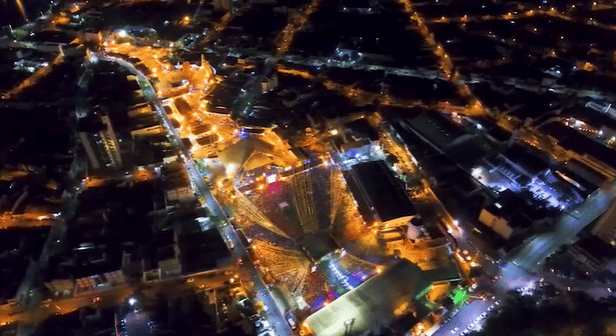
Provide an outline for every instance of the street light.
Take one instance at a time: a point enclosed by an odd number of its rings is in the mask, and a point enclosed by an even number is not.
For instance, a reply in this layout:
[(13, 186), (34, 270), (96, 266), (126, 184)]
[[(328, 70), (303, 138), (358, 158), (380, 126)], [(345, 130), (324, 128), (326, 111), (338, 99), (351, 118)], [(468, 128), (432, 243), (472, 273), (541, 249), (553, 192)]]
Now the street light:
[(129, 305), (134, 306), (137, 302), (138, 301), (134, 298), (132, 297), (131, 296), (128, 300)]

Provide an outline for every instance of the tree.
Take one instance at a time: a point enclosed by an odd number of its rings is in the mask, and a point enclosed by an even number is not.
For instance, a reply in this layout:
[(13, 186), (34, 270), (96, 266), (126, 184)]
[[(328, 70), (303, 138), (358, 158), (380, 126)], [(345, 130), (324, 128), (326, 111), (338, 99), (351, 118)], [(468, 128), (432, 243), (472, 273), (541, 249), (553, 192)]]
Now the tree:
[(506, 336), (535, 335), (558, 335), (568, 330), (573, 330), (580, 327), (584, 330), (582, 334), (595, 336), (603, 334), (604, 328), (603, 318), (616, 316), (616, 313), (610, 310), (607, 301), (596, 301), (585, 294), (580, 292), (567, 293), (550, 300), (542, 299), (543, 295), (523, 296), (515, 292), (510, 292), (510, 297), (501, 305), (500, 309), (488, 316), (481, 331), (470, 333), (476, 336), (502, 335)]

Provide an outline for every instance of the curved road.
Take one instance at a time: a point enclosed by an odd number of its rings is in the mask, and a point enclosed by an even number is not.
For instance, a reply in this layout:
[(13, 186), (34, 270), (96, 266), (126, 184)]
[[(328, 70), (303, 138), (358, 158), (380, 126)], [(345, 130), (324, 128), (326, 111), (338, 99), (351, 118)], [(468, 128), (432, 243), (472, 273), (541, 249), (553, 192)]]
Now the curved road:
[(275, 303), (269, 290), (256, 270), (245, 247), (242, 243), (221, 206), (212, 195), (210, 189), (204, 181), (204, 173), (200, 171), (192, 159), (189, 152), (182, 142), (180, 136), (169, 120), (148, 78), (130, 63), (120, 58), (102, 55), (102, 59), (119, 64), (149, 85), (144, 91), (145, 96), (154, 107), (161, 122), (167, 130), (171, 140), (182, 155), (185, 162), (185, 167), (191, 179), (194, 190), (205, 203), (211, 214), (223, 219), (224, 223), (217, 223), (216, 227), (228, 246), (234, 259), (243, 258), (242, 268), (250, 277), (253, 283), (258, 300), (264, 303), (267, 308), (263, 313), (278, 336), (289, 336), (293, 334), (289, 325)]

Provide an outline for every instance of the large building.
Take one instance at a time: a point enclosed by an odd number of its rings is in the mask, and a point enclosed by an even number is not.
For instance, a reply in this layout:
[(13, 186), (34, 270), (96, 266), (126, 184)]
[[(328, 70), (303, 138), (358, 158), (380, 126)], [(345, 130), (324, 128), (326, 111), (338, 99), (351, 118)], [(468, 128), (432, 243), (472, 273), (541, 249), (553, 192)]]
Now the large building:
[(505, 190), (495, 201), (482, 209), (479, 215), (479, 221), (488, 227), (493, 231), (505, 239), (509, 239), (513, 236), (528, 230), (536, 219), (534, 215), (536, 211), (531, 207), (520, 197), (510, 190)]
[(106, 115), (101, 115), (100, 118), (102, 125), (101, 129), (97, 132), (80, 132), (79, 136), (85, 150), (88, 160), (89, 169), (96, 170), (107, 168), (119, 169), (122, 165), (122, 159), (120, 153), (119, 143), (113, 128), (110, 118)]
[(289, 165), (293, 165), (297, 163), (297, 158), (284, 148), (282, 150), (273, 144), (262, 139), (254, 137), (247, 137), (228, 147), (219, 154), (218, 158), (225, 167), (225, 172), (228, 178), (232, 179), (241, 177), (243, 173), (268, 165), (275, 165), (281, 167), (285, 167)]
[[(403, 307), (412, 307), (417, 299), (425, 294), (432, 285), (432, 281), (420, 268), (401, 258), (397, 263), (337, 299), (310, 316), (305, 320), (304, 325), (310, 334), (318, 336), (343, 336), (362, 335), (371, 332), (377, 334), (393, 321)], [(420, 316), (427, 312), (414, 311), (415, 315)]]
[(352, 166), (352, 168), (344, 173), (345, 178), (354, 197), (358, 205), (358, 209), (362, 217), (368, 226), (380, 222), (385, 227), (402, 225), (406, 224), (416, 213), (407, 193), (402, 184), (394, 175), (394, 174), (384, 161), (370, 161), (357, 164)]
[(215, 230), (201, 231), (194, 223), (190, 226), (195, 226), (195, 230), (191, 232), (185, 232), (178, 235), (176, 239), (178, 248), (178, 256), (181, 267), (182, 274), (188, 274), (206, 271), (219, 267), (230, 260), (230, 253), (224, 241), (219, 233)]

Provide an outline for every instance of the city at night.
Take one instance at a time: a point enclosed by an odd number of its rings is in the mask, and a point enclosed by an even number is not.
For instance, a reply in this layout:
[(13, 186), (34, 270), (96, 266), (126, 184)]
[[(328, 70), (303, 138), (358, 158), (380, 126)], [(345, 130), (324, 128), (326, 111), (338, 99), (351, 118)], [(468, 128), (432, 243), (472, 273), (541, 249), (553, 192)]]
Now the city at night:
[(616, 1), (568, 0), (25, 0), (0, 0), (0, 321), (0, 336), (616, 336)]

